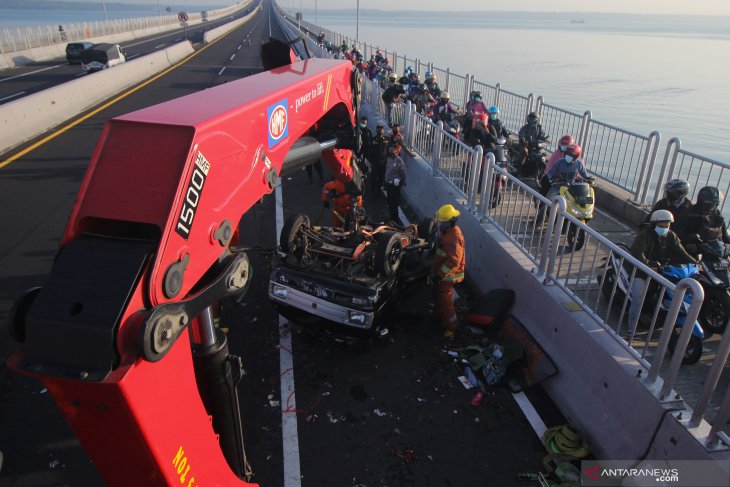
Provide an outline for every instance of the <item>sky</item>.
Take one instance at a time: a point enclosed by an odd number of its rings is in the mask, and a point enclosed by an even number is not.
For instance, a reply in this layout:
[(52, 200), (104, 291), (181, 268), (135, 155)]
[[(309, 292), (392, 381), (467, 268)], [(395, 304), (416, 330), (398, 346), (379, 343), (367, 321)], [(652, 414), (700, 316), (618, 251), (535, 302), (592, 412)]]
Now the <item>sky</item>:
[[(521, 0), (517, 1), (493, 0), (399, 0), (360, 0), (360, 9), (401, 10), (415, 9), (420, 10), (474, 11), (483, 10), (554, 12), (597, 12), (653, 14), (730, 15), (730, 0)], [(355, 8), (356, 0), (278, 0), (282, 8), (297, 7), (301, 4), (303, 9), (313, 9), (316, 1), (318, 9), (334, 9)]]
[[(398, 10), (465, 11), (522, 11), (545, 12), (600, 12), (646, 14), (730, 15), (730, 0), (521, 0), (514, 2), (498, 0), (408, 0), (360, 0), (360, 9)], [(318, 9), (354, 9), (358, 0), (278, 0), (279, 5), (286, 9), (297, 9), (301, 5), (302, 9), (309, 10), (315, 8), (315, 3)], [(159, 0), (105, 0), (109, 2), (131, 3), (156, 5)], [(236, 0), (209, 0), (215, 4), (233, 4)], [(192, 1), (199, 2), (199, 0), (174, 0), (177, 5)], [(95, 1), (93, 0), (65, 0), (69, 1)]]

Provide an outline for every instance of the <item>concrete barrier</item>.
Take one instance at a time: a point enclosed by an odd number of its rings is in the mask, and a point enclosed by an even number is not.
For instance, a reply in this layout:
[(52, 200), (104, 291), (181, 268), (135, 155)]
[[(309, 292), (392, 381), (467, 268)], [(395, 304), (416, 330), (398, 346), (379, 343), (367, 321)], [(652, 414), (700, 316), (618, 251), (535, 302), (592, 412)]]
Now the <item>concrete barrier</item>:
[(178, 62), (194, 52), (190, 41), (184, 41), (164, 50), (153, 53), (99, 72), (93, 73), (83, 77), (2, 105), (0, 105), (0, 153), (5, 152), (57, 126), (129, 87), (146, 79)]
[(234, 29), (238, 27), (246, 22), (256, 14), (256, 9), (250, 13), (242, 18), (238, 20), (224, 24), (224, 25), (208, 31), (204, 32), (203, 42), (207, 44), (208, 43), (224, 35)]

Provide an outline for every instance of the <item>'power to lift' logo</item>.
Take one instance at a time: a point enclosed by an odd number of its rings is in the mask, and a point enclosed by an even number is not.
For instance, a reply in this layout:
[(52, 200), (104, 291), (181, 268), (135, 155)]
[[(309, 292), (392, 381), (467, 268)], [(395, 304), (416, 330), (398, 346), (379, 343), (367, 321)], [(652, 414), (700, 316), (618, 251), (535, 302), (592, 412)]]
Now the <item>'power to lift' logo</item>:
[(267, 111), (268, 119), (268, 147), (272, 148), (288, 136), (288, 99), (286, 98), (268, 107)]

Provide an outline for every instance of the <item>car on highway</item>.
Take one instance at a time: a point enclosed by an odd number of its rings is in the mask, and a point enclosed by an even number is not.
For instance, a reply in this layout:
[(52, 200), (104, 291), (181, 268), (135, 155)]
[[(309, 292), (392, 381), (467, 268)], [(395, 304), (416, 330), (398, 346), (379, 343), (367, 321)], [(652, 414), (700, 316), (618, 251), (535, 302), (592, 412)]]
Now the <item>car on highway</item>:
[(82, 64), (81, 53), (87, 49), (93, 46), (94, 44), (90, 42), (71, 42), (66, 45), (66, 59), (69, 64)]
[(126, 57), (124, 51), (119, 44), (115, 44), (102, 43), (96, 44), (81, 52), (81, 56), (82, 68), (87, 72), (93, 72), (109, 68), (122, 63), (126, 61)]
[(427, 277), (438, 236), (434, 219), (425, 219), (421, 224), (399, 228), (383, 225), (361, 225), (352, 230), (329, 227), (312, 226), (305, 215), (292, 215), (283, 225), (280, 237), (279, 258), (274, 260), (270, 277), (269, 296), (279, 313), (298, 326), (317, 335), (325, 335), (344, 343), (366, 342), (375, 337), (387, 335), (388, 317), (401, 297), (412, 285), (422, 281)]

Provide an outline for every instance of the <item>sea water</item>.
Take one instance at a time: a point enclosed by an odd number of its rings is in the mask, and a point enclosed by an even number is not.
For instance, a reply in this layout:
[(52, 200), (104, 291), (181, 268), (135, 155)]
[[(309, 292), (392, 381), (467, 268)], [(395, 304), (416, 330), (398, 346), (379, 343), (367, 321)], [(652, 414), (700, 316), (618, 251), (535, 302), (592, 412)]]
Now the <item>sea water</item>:
[[(729, 164), (730, 122), (730, 17), (620, 15), (616, 14), (492, 13), (384, 13), (360, 11), (359, 40), (409, 56), (459, 74), (473, 74), (476, 80), (523, 95), (543, 96), (545, 103), (579, 113), (590, 110), (594, 119), (645, 135), (656, 129), (662, 134), (662, 148), (672, 136), (681, 139), (683, 148)], [(316, 13), (320, 26), (355, 38), (355, 12), (320, 12)], [(304, 20), (315, 22), (315, 13), (304, 10)]]

